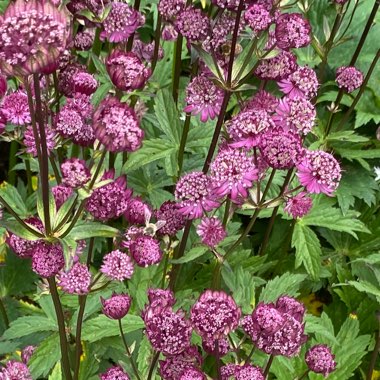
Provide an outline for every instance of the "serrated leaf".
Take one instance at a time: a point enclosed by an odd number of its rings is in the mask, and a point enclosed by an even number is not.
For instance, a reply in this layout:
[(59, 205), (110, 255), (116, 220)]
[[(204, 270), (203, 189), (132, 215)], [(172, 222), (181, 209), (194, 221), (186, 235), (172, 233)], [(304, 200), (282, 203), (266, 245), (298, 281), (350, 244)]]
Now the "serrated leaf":
[(70, 239), (76, 240), (80, 240), (89, 238), (94, 237), (115, 237), (119, 234), (119, 230), (108, 225), (96, 222), (82, 222), (84, 223), (79, 223), (75, 226), (73, 228), (67, 236)]
[(321, 254), (322, 256), (321, 246), (318, 238), (314, 231), (300, 222), (297, 222), (295, 225), (292, 237), (292, 245), (296, 250), (296, 258), (295, 265), (297, 269), (302, 263), (306, 270), (314, 280), (317, 280), (319, 276), (321, 268)]
[(353, 142), (366, 142), (370, 140), (367, 137), (356, 134), (354, 131), (350, 130), (348, 131), (334, 132), (329, 134), (326, 139), (329, 141), (336, 141), (340, 142), (344, 141)]
[(379, 303), (380, 303), (380, 291), (379, 287), (365, 281), (348, 281), (348, 284), (353, 286), (357, 291), (363, 292), (367, 294), (370, 294), (376, 297)]
[(207, 247), (203, 246), (198, 246), (200, 247), (195, 247), (188, 251), (184, 256), (179, 259), (173, 260), (171, 260), (171, 263), (176, 264), (181, 264), (193, 261), (198, 258), (202, 256), (209, 250)]
[(100, 103), (107, 95), (109, 92), (113, 87), (113, 86), (112, 82), (108, 81), (99, 86), (94, 94), (92, 95), (91, 102), (94, 106), (95, 107), (97, 107)]
[[(104, 315), (100, 315), (95, 318), (88, 320), (83, 324), (82, 335), (82, 339), (89, 342), (94, 342), (106, 337), (116, 336), (120, 334), (119, 327), (117, 321), (110, 319)], [(129, 314), (122, 319), (122, 324), (123, 330), (125, 334), (134, 331), (144, 328), (144, 323), (142, 319), (138, 316)]]
[(163, 159), (172, 155), (177, 149), (172, 143), (163, 139), (153, 139), (144, 141), (143, 146), (138, 150), (130, 154), (127, 161), (124, 165), (122, 169), (123, 173), (127, 173), (131, 171), (135, 170), (152, 162)]
[(3, 337), (5, 339), (13, 339), (22, 337), (36, 332), (45, 331), (55, 331), (57, 328), (56, 323), (50, 319), (42, 316), (25, 316), (17, 319), (11, 323), (9, 328), (4, 332)]
[[(6, 229), (16, 235), (24, 239), (34, 241), (39, 239), (41, 238), (37, 236), (28, 230), (18, 222), (16, 221), (9, 220), (5, 221), (6, 220), (1, 220), (0, 222), (0, 226), (4, 227)], [(40, 233), (35, 227), (27, 223), (25, 223), (38, 233)]]
[(33, 354), (28, 364), (31, 373), (33, 378), (36, 379), (40, 377), (46, 377), (51, 370), (61, 358), (61, 354), (58, 334), (53, 334), (41, 342)]
[(18, 191), (15, 187), (8, 184), (3, 184), (0, 188), (0, 195), (8, 204), (12, 209), (14, 211), (22, 218), (24, 218), (28, 216), (28, 211), (26, 206), (23, 200)]
[(262, 291), (259, 300), (267, 303), (276, 301), (280, 296), (285, 294), (291, 296), (295, 297), (299, 295), (299, 290), (301, 283), (305, 280), (307, 276), (303, 274), (296, 274), (287, 272), (281, 276), (277, 276), (272, 280), (268, 281), (268, 282)]

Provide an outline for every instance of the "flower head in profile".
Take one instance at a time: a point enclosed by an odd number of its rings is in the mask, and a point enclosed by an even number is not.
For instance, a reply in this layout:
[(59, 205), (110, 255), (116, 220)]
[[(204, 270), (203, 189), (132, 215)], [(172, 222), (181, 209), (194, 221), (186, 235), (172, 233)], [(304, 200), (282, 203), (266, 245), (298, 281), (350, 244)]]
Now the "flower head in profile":
[(306, 363), (311, 371), (322, 374), (326, 377), (335, 370), (336, 366), (336, 362), (334, 360), (335, 356), (331, 352), (330, 348), (328, 346), (321, 344), (312, 347), (306, 352), (305, 359)]
[(323, 193), (329, 196), (331, 196), (338, 186), (341, 178), (341, 169), (337, 160), (330, 154), (326, 152), (318, 150), (319, 151), (307, 151), (301, 161), (297, 166), (297, 175), (301, 184), (311, 193)]
[(363, 82), (363, 76), (362, 72), (353, 66), (345, 67), (347, 66), (342, 66), (337, 69), (336, 74), (336, 80), (338, 87), (344, 89), (345, 91), (350, 93), (361, 86)]
[(111, 297), (107, 299), (101, 298), (102, 307), (102, 311), (104, 315), (111, 319), (117, 319), (115, 320), (121, 319), (127, 314), (130, 308), (132, 300), (130, 296), (126, 294), (119, 294), (113, 293)]
[(223, 98), (223, 91), (204, 75), (201, 74), (195, 77), (189, 84), (186, 89), (186, 100), (187, 105), (184, 109), (185, 112), (189, 112), (193, 115), (200, 114), (200, 120), (205, 123), (209, 118), (212, 120), (219, 114)]
[(158, 9), (163, 18), (167, 20), (173, 20), (182, 12), (186, 5), (186, 0), (160, 0), (158, 5)]
[(301, 192), (297, 194), (298, 195), (288, 197), (286, 201), (286, 206), (285, 204), (284, 210), (295, 219), (300, 218), (308, 214), (312, 207), (312, 198), (305, 193), (306, 192)]
[(67, 12), (63, 9), (59, 9), (48, 0), (44, 1), (34, 0), (26, 1), (22, 0), (18, 0), (10, 3), (3, 16), (0, 25), (0, 67), (3, 72), (11, 76), (15, 75), (24, 76), (36, 73), (43, 73), (48, 74), (54, 71), (57, 67), (58, 58), (64, 50), (68, 39), (70, 35), (70, 21)]

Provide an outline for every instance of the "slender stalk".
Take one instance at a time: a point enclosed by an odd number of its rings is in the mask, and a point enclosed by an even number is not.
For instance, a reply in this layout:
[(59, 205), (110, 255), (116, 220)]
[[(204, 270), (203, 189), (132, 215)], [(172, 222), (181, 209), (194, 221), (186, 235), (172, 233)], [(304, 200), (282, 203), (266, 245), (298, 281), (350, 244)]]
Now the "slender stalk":
[[(102, 43), (100, 39), (101, 28), (96, 28), (95, 36), (93, 45), (92, 49), (92, 53), (96, 55), (97, 56), (99, 56), (100, 53), (102, 48)], [(94, 73), (96, 72), (96, 68), (94, 64), (92, 59), (91, 58), (90, 63), (88, 66), (88, 69), (90, 73)]]
[(302, 379), (306, 378), (309, 372), (309, 370), (306, 370), (303, 374), (298, 380), (302, 380)]
[(368, 19), (365, 27), (362, 34), (357, 47), (351, 59), (349, 66), (354, 66), (364, 45), (364, 43), (372, 26), (374, 20), (380, 5), (380, 0), (375, 0), (375, 2), (370, 15)]
[(181, 56), (182, 52), (183, 36), (179, 33), (177, 39), (175, 46), (174, 55), (174, 67), (173, 80), (172, 95), (176, 105), (178, 101), (179, 89), (180, 74), (181, 68)]
[(249, 362), (251, 359), (254, 353), (256, 346), (255, 348), (254, 344), (246, 360), (245, 359), (245, 363)]
[(27, 181), (27, 194), (30, 195), (33, 193), (32, 179), (31, 170), (30, 160), (28, 158), (24, 160), (25, 164), (26, 173)]
[(340, 89), (337, 96), (336, 100), (334, 103), (334, 107), (330, 111), (328, 122), (327, 122), (324, 134), (325, 139), (329, 134), (331, 130), (335, 116), (337, 109), (338, 111), (339, 106), (344, 94), (344, 90), (342, 89)]
[[(133, 33), (129, 38), (127, 42), (127, 48), (126, 46), (127, 52), (128, 52), (132, 50), (133, 44), (135, 33)], [(140, 6), (140, 4), (141, 0), (135, 0), (134, 4), (134, 8), (137, 12), (139, 10)]]
[(376, 331), (375, 340), (376, 341), (375, 346), (373, 352), (372, 351), (369, 367), (367, 373), (366, 380), (371, 380), (372, 378), (373, 373), (377, 360), (378, 355), (380, 350), (380, 315), (378, 314), (377, 313), (377, 318), (379, 323), (377, 333)]
[(43, 204), (44, 218), (46, 234), (49, 236), (51, 232), (51, 227), (49, 205), (49, 177), (48, 155), (46, 139), (45, 124), (43, 115), (42, 110), (42, 105), (39, 78), (38, 74), (33, 74), (34, 85), (34, 89), (36, 105), (36, 119), (39, 131), (41, 150), (41, 163), (40, 170), (41, 174), (40, 176), (41, 180), (42, 200)]
[(53, 155), (49, 155), (49, 160), (51, 165), (53, 169), (54, 175), (58, 185), (59, 184), (61, 183), (61, 177), (57, 166)]
[(343, 38), (346, 34), (348, 30), (351, 25), (353, 19), (357, 9), (358, 9), (359, 2), (358, 0), (354, 0), (355, 2), (354, 8), (352, 12), (351, 11), (351, 15), (346, 27), (342, 34), (340, 35), (338, 41), (342, 40)]
[(90, 238), (88, 250), (86, 262), (87, 266), (90, 267), (92, 259), (92, 255), (94, 247), (95, 238), (93, 237), (91, 238)]
[(272, 364), (274, 357), (275, 356), (271, 355), (270, 356), (267, 363), (264, 371), (264, 375), (265, 379), (266, 379), (269, 373), (270, 368)]
[(154, 356), (151, 364), (150, 367), (147, 380), (151, 380), (157, 363), (159, 358), (160, 354), (158, 351)]
[(120, 332), (125, 349), (131, 365), (135, 374), (135, 375), (138, 380), (142, 380), (141, 379), (139, 375), (139, 372), (134, 361), (128, 345), (125, 338), (122, 326), (121, 319), (118, 320), (119, 328)]
[(15, 186), (16, 182), (16, 171), (12, 170), (15, 165), (16, 165), (17, 161), (17, 156), (18, 146), (19, 146), (18, 142), (14, 140), (14, 141), (11, 142), (10, 147), (9, 157), (8, 174), (8, 182), (10, 185)]
[(79, 310), (78, 314), (76, 327), (75, 344), (75, 350), (76, 348), (75, 357), (75, 362), (74, 375), (73, 380), (78, 380), (80, 371), (80, 359), (83, 351), (81, 339), (81, 336), (83, 320), (85, 308), (87, 297), (87, 295), (80, 295), (78, 296), (79, 306)]
[(6, 329), (10, 328), (9, 327), (9, 320), (5, 306), (2, 298), (0, 296), (0, 312), (2, 316), (4, 322), (5, 328)]
[(158, 59), (160, 43), (161, 35), (161, 28), (162, 20), (160, 12), (158, 15), (157, 22), (154, 39), (154, 50), (152, 62), (151, 67), (152, 73), (154, 72)]
[(219, 343), (217, 339), (215, 342), (216, 360), (217, 378), (217, 380), (221, 380), (221, 364), (219, 350)]
[(66, 336), (66, 330), (63, 311), (56, 285), (55, 278), (51, 276), (48, 280), (50, 290), (55, 310), (57, 318), (57, 322), (59, 331), (60, 342), (61, 354), (61, 360), (63, 372), (66, 380), (72, 380), (72, 376), (71, 372), (68, 351), (68, 346)]
[(177, 175), (178, 179), (181, 175), (182, 169), (183, 168), (184, 154), (186, 143), (190, 127), (191, 114), (187, 113), (186, 116), (182, 133), (179, 150), (178, 155), (178, 173)]
[(229, 215), (229, 213), (231, 205), (231, 199), (228, 197), (226, 201), (225, 208), (225, 210), (223, 220), (223, 227), (225, 228), (227, 224)]

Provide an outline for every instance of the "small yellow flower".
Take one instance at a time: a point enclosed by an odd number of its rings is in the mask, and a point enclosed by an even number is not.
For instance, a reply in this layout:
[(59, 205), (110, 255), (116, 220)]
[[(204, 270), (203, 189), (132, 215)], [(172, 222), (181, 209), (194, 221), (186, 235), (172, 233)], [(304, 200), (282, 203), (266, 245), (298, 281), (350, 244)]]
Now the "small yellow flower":
[(32, 179), (32, 187), (33, 191), (36, 191), (38, 188), (38, 177), (36, 176), (32, 176), (31, 181)]
[(354, 312), (353, 312), (349, 314), (349, 318), (355, 320), (359, 319), (358, 318), (357, 314)]
[(303, 297), (299, 299), (305, 306), (308, 312), (316, 316), (320, 316), (321, 314), (323, 304), (324, 303), (317, 299), (315, 293), (312, 293), (307, 296)]
[(371, 380), (380, 380), (380, 371), (378, 370), (374, 370), (372, 374)]
[(9, 184), (5, 181), (4, 181), (0, 184), (0, 188), (6, 188), (8, 185)]

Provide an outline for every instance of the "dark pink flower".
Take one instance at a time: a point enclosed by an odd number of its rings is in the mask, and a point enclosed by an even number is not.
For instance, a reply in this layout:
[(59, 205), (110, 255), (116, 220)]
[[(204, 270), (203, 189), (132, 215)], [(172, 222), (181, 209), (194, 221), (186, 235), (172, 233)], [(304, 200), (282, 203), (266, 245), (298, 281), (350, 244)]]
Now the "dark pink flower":
[(30, 359), (34, 352), (37, 347), (32, 345), (31, 345), (24, 347), (21, 353), (21, 358), (23, 363), (27, 365)]
[[(32, 125), (31, 124), (25, 127), (24, 136), (23, 142), (26, 148), (26, 152), (33, 155), (33, 157), (37, 157), (37, 147), (34, 134)], [(48, 154), (54, 149), (56, 145), (56, 141), (55, 140), (57, 136), (49, 125), (46, 125), (45, 127), (46, 143)], [(39, 134), (39, 128), (38, 130), (38, 136)]]
[(0, 73), (0, 99), (6, 94), (7, 88), (7, 82), (6, 78), (2, 75)]
[(255, 71), (255, 75), (261, 79), (266, 80), (280, 80), (288, 76), (297, 69), (296, 56), (292, 53), (287, 51), (281, 51), (278, 55), (272, 58), (261, 60), (258, 66)]
[[(58, 74), (58, 85), (59, 91), (63, 93), (66, 97), (73, 97), (75, 93), (73, 80), (74, 76), (81, 72), (86, 72), (86, 67), (77, 63), (70, 63), (70, 54), (64, 62), (65, 64)], [(65, 58), (65, 56), (62, 57)], [(65, 61), (68, 60), (68, 62)]]
[(86, 184), (90, 180), (91, 176), (90, 171), (87, 167), (85, 161), (77, 158), (68, 159), (61, 164), (62, 179), (64, 184), (69, 187), (74, 188), (80, 187)]
[(330, 348), (328, 346), (321, 344), (312, 347), (307, 351), (305, 356), (305, 360), (310, 370), (316, 373), (321, 373), (324, 377), (328, 377), (329, 374), (334, 371), (336, 367), (336, 363), (334, 360), (335, 356), (331, 352)]
[(79, 72), (73, 76), (73, 80), (74, 92), (86, 95), (88, 96), (92, 94), (97, 90), (98, 84), (96, 80), (93, 75), (90, 74), (85, 72)]
[(178, 15), (178, 14), (182, 12), (185, 7), (186, 3), (186, 0), (160, 0), (158, 5), (158, 9), (163, 18), (167, 20), (171, 20), (175, 19)]
[(343, 89), (348, 92), (351, 92), (358, 88), (362, 85), (363, 81), (363, 75), (361, 71), (356, 68), (352, 66), (348, 67), (342, 66), (337, 69), (336, 74), (336, 80), (338, 87)]
[(282, 49), (297, 48), (303, 47), (309, 45), (311, 41), (311, 28), (309, 23), (301, 14), (297, 13), (287, 13), (279, 16), (276, 20), (276, 27), (275, 31), (276, 43), (278, 47)]
[(243, 365), (245, 366), (237, 366), (235, 374), (235, 379), (238, 380), (265, 380), (265, 378), (262, 369), (258, 367), (247, 364)]
[(77, 294), (82, 295), (88, 293), (91, 280), (91, 275), (86, 265), (81, 263), (77, 262), (67, 271), (61, 272), (58, 277), (58, 284), (64, 292), (71, 294)]
[(199, 43), (205, 40), (209, 33), (210, 27), (210, 23), (207, 15), (203, 14), (201, 10), (192, 7), (188, 7), (178, 14), (174, 24), (179, 33), (180, 33), (191, 43)]
[(254, 97), (248, 101), (245, 105), (244, 110), (254, 109), (255, 110), (262, 110), (267, 112), (268, 113), (274, 113), (278, 105), (279, 100), (273, 95), (265, 90), (261, 90), (256, 93)]
[(133, 240), (129, 246), (130, 251), (133, 258), (138, 266), (142, 267), (146, 267), (151, 265), (158, 264), (161, 260), (163, 254), (158, 240), (150, 236), (144, 236), (140, 236)]
[(312, 207), (312, 198), (308, 196), (306, 192), (301, 192), (294, 196), (292, 196), (287, 198), (286, 203), (284, 210), (295, 219), (297, 218), (301, 218), (307, 214), (308, 214)]
[(158, 235), (165, 235), (174, 236), (180, 230), (184, 228), (186, 221), (185, 216), (179, 211), (177, 203), (173, 201), (166, 201), (161, 205), (159, 209), (154, 212), (154, 215), (157, 221), (160, 221), (166, 223), (157, 231)]
[(305, 156), (297, 166), (297, 175), (300, 182), (310, 193), (323, 193), (329, 196), (337, 189), (341, 178), (341, 169), (337, 160), (329, 153), (322, 151), (306, 151)]
[(175, 300), (174, 295), (172, 291), (167, 289), (154, 289), (150, 288), (147, 292), (149, 303), (149, 307), (153, 307), (154, 308), (159, 306), (164, 308), (173, 306), (175, 304)]
[(268, 28), (272, 21), (272, 17), (270, 13), (263, 5), (257, 4), (253, 4), (245, 11), (244, 16), (245, 20), (249, 26), (256, 34)]
[(223, 9), (226, 8), (233, 10), (237, 10), (237, 9), (239, 5), (239, 0), (212, 0), (213, 4), (214, 4)]
[(73, 193), (73, 189), (63, 184), (58, 185), (54, 186), (51, 189), (56, 205), (57, 211)]
[(41, 240), (35, 248), (32, 259), (32, 268), (35, 273), (42, 277), (47, 278), (57, 275), (64, 267), (64, 258), (62, 246), (58, 243), (53, 244), (49, 244)]
[(2, 114), (5, 116), (7, 122), (12, 124), (19, 125), (25, 125), (31, 123), (31, 117), (29, 109), (28, 100), (27, 94), (22, 91), (16, 91), (6, 96), (3, 100), (1, 107)]
[(195, 368), (186, 368), (181, 374), (178, 380), (206, 380), (206, 375), (202, 372), (199, 370)]
[(32, 380), (32, 377), (26, 364), (12, 360), (11, 360), (6, 363), (5, 367), (4, 367), (0, 369), (0, 380)]
[(123, 318), (128, 312), (130, 308), (132, 300), (130, 296), (126, 294), (119, 294), (113, 293), (111, 297), (107, 299), (103, 299), (101, 296), (102, 310), (103, 314), (107, 316), (108, 318), (117, 320)]
[(220, 220), (216, 217), (204, 217), (201, 221), (197, 228), (197, 232), (201, 239), (202, 243), (212, 248), (219, 244), (226, 236), (226, 232)]
[[(226, 355), (229, 352), (231, 348), (227, 338), (222, 338), (218, 340), (203, 340), (202, 345), (203, 349), (209, 354), (215, 356), (222, 357)], [(216, 343), (218, 343), (218, 347), (217, 345)]]
[(134, 272), (134, 267), (132, 261), (129, 256), (125, 253), (118, 250), (114, 250), (104, 256), (102, 265), (100, 271), (109, 278), (113, 280), (119, 281), (123, 281), (131, 278)]
[(124, 216), (127, 221), (131, 224), (145, 224), (145, 221), (147, 213), (151, 213), (151, 209), (149, 205), (143, 201), (142, 201), (141, 197), (133, 197), (128, 200), (128, 205), (126, 211), (124, 212)]
[(103, 380), (130, 380), (130, 378), (128, 374), (124, 372), (122, 368), (118, 366), (116, 366), (109, 368), (107, 371), (102, 374), (100, 374), (100, 379)]
[(75, 49), (80, 50), (86, 51), (91, 49), (93, 45), (95, 35), (89, 30), (84, 30), (86, 31), (78, 32), (76, 35), (73, 41), (73, 46), (74, 44)]

